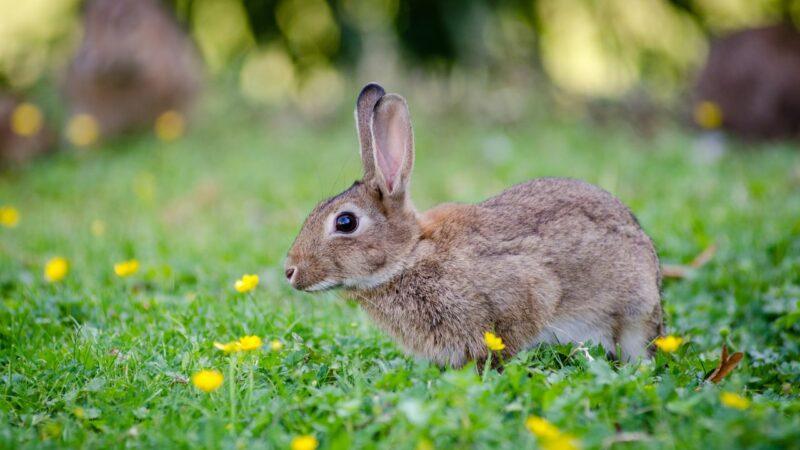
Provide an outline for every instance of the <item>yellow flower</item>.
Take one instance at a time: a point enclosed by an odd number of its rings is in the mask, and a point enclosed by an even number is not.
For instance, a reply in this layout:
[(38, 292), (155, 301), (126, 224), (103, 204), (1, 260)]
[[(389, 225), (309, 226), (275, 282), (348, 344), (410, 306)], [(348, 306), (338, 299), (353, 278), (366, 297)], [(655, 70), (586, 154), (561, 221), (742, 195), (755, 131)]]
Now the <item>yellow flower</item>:
[(577, 450), (579, 447), (575, 439), (571, 436), (567, 434), (561, 434), (557, 437), (552, 439), (544, 439), (541, 444), (541, 447), (545, 450)]
[(202, 370), (192, 376), (192, 384), (203, 392), (209, 393), (218, 389), (222, 384), (224, 380), (223, 376), (219, 371), (213, 370)]
[(20, 214), (18, 210), (12, 206), (0, 206), (0, 225), (9, 228), (13, 228), (17, 226), (20, 220)]
[(77, 114), (70, 119), (67, 125), (66, 134), (68, 140), (74, 145), (81, 147), (85, 147), (91, 145), (96, 142), (100, 134), (100, 129), (97, 120), (92, 116), (88, 114)]
[(156, 136), (161, 140), (167, 142), (173, 141), (179, 138), (184, 134), (185, 128), (185, 118), (179, 111), (169, 110), (159, 115), (156, 120), (154, 128)]
[(543, 418), (535, 416), (529, 416), (525, 422), (525, 427), (537, 437), (545, 439), (554, 439), (561, 435), (560, 431), (557, 427), (547, 420)]
[(667, 353), (671, 353), (676, 351), (680, 346), (683, 342), (683, 338), (674, 336), (673, 334), (668, 336), (662, 337), (655, 339), (654, 343), (658, 348)]
[(577, 450), (579, 447), (575, 438), (569, 434), (561, 432), (557, 427), (547, 420), (543, 418), (535, 416), (529, 416), (525, 422), (525, 427), (540, 440), (540, 446), (546, 450)]
[(238, 341), (231, 342), (227, 343), (214, 342), (214, 347), (226, 353), (236, 352), (241, 351), (240, 345)]
[(52, 439), (56, 439), (60, 437), (62, 433), (63, 429), (61, 424), (53, 420), (48, 419), (41, 425), (40, 432), (40, 437), (44, 440)]
[(85, 416), (85, 411), (84, 409), (80, 407), (77, 407), (73, 409), (73, 413), (77, 419), (83, 419)]
[(11, 130), (16, 134), (22, 136), (32, 136), (36, 134), (41, 130), (43, 122), (43, 116), (41, 110), (34, 104), (23, 102), (18, 105), (13, 111), (11, 119)]
[(484, 341), (486, 345), (490, 350), (495, 351), (500, 351), (505, 349), (505, 345), (500, 337), (491, 332), (484, 332)]
[(139, 262), (135, 259), (125, 261), (114, 264), (114, 271), (118, 277), (126, 277), (132, 275), (138, 271), (139, 266)]
[(730, 408), (741, 410), (744, 410), (749, 408), (751, 404), (750, 400), (735, 393), (731, 392), (723, 392), (720, 396), (720, 400), (722, 404)]
[(97, 219), (91, 222), (91, 231), (94, 236), (99, 237), (104, 235), (106, 230), (106, 225), (104, 221)]
[(234, 286), (237, 292), (243, 293), (251, 291), (255, 289), (259, 282), (259, 276), (252, 274), (244, 274), (242, 278), (236, 281)]
[(434, 450), (434, 446), (432, 442), (428, 439), (422, 438), (417, 444), (415, 450)]
[(711, 101), (702, 101), (697, 104), (694, 109), (694, 119), (697, 124), (703, 128), (708, 129), (714, 129), (718, 128), (722, 125), (723, 115), (721, 108), (715, 103)]
[(270, 349), (276, 352), (281, 351), (284, 345), (280, 340), (272, 340), (270, 343)]
[(262, 347), (262, 341), (260, 337), (253, 335), (251, 336), (244, 336), (239, 339), (238, 343), (242, 351), (256, 350)]
[(316, 450), (319, 444), (317, 439), (312, 435), (301, 435), (303, 436), (298, 436), (292, 439), (291, 444), (291, 450)]
[(69, 268), (67, 260), (62, 257), (54, 257), (46, 262), (44, 269), (44, 276), (45, 280), (52, 283), (60, 281), (68, 274)]
[(260, 337), (253, 335), (251, 336), (243, 336), (237, 341), (226, 343), (214, 342), (214, 347), (226, 353), (230, 353), (237, 352), (255, 350), (261, 348), (263, 344)]

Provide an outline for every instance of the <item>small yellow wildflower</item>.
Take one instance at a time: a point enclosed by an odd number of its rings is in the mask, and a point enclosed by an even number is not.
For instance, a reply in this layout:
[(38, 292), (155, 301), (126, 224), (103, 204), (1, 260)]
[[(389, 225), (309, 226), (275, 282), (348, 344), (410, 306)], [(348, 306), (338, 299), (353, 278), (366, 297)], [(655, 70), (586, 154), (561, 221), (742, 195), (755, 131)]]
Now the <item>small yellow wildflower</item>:
[(551, 439), (544, 439), (541, 443), (541, 447), (545, 450), (577, 450), (579, 447), (575, 439), (571, 435), (561, 433), (558, 437)]
[(20, 213), (15, 207), (11, 206), (0, 206), (0, 225), (9, 228), (13, 228), (17, 226), (20, 220)]
[(122, 277), (126, 277), (132, 275), (138, 271), (139, 267), (139, 262), (135, 259), (125, 261), (114, 264), (114, 271), (117, 276)]
[(91, 222), (91, 230), (92, 234), (96, 237), (100, 237), (104, 235), (106, 231), (106, 223), (102, 220), (97, 219)]
[(292, 439), (291, 444), (291, 450), (316, 450), (319, 444), (317, 439), (312, 435), (301, 435), (303, 436), (298, 436)]
[(73, 413), (77, 419), (83, 419), (85, 416), (85, 410), (81, 407), (77, 407), (73, 409)]
[(240, 279), (236, 281), (234, 286), (236, 290), (241, 293), (248, 292), (254, 290), (259, 283), (259, 279), (258, 275), (250, 274), (245, 274)]
[(241, 351), (240, 345), (238, 341), (226, 343), (214, 342), (214, 347), (226, 353), (229, 353)]
[(525, 427), (537, 437), (545, 439), (554, 439), (561, 435), (560, 431), (557, 427), (547, 420), (543, 418), (535, 416), (529, 416), (525, 422)]
[(751, 404), (750, 400), (744, 397), (732, 392), (723, 392), (720, 396), (720, 400), (722, 404), (730, 408), (741, 410), (744, 410), (749, 408)]
[(417, 445), (414, 450), (434, 450), (434, 446), (432, 442), (426, 438), (422, 438), (417, 444)]
[(675, 352), (680, 346), (683, 342), (683, 338), (674, 336), (673, 334), (668, 336), (662, 337), (655, 339), (654, 344), (660, 349), (664, 352), (669, 353)]
[(70, 119), (67, 125), (66, 134), (68, 140), (74, 145), (80, 147), (85, 147), (91, 145), (96, 142), (100, 134), (100, 129), (97, 120), (92, 116), (88, 114), (77, 114)]
[(192, 382), (194, 386), (204, 392), (209, 393), (218, 389), (222, 384), (224, 380), (223, 376), (219, 371), (213, 370), (202, 370), (192, 376)]
[(170, 142), (179, 138), (184, 134), (185, 128), (185, 118), (180, 112), (172, 110), (168, 110), (157, 117), (154, 127), (155, 134), (159, 139), (166, 142)]
[(263, 344), (261, 338), (257, 336), (253, 335), (251, 336), (244, 336), (239, 339), (238, 343), (242, 351), (246, 351), (255, 350), (261, 348)]
[(697, 104), (694, 109), (694, 119), (697, 124), (703, 128), (708, 129), (714, 129), (718, 128), (722, 125), (723, 115), (721, 108), (714, 102), (710, 101), (702, 101)]
[(56, 439), (60, 437), (62, 433), (63, 429), (62, 425), (59, 422), (49, 419), (42, 423), (40, 430), (40, 436), (42, 440)]
[(484, 332), (484, 341), (486, 345), (490, 350), (495, 351), (500, 351), (505, 349), (505, 345), (500, 337), (491, 332)]
[(230, 353), (237, 352), (255, 350), (261, 348), (263, 344), (260, 337), (253, 335), (251, 336), (243, 336), (237, 341), (226, 343), (214, 342), (214, 347), (226, 353)]
[(556, 426), (544, 418), (535, 416), (529, 416), (525, 422), (525, 427), (539, 439), (540, 446), (546, 450), (577, 450), (579, 447), (575, 438), (569, 434), (561, 432)]
[(11, 119), (11, 129), (15, 134), (26, 137), (35, 135), (41, 130), (43, 123), (43, 116), (41, 110), (34, 104), (23, 102), (18, 105), (13, 111)]
[(272, 340), (270, 343), (270, 349), (276, 352), (281, 351), (284, 345), (280, 340)]
[(69, 265), (66, 259), (62, 257), (53, 257), (46, 262), (44, 269), (44, 276), (45, 280), (51, 283), (61, 281), (68, 273), (69, 269)]

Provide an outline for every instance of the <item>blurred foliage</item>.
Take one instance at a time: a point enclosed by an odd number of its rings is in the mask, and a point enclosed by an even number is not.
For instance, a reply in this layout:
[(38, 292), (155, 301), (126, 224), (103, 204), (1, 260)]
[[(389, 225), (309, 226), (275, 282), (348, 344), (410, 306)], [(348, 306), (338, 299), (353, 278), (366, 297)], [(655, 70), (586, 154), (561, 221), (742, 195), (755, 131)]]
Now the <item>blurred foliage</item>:
[[(302, 105), (311, 97), (323, 95), (322, 112), (339, 101), (347, 75), (385, 79), (412, 72), (451, 75), (455, 70), (496, 74), (530, 71), (543, 72), (556, 86), (569, 93), (603, 97), (618, 97), (642, 85), (657, 96), (668, 96), (680, 90), (703, 59), (710, 36), (739, 28), (783, 20), (800, 21), (800, 0), (298, 0), (164, 0), (192, 34), (212, 74), (236, 74), (245, 96), (258, 103), (277, 105), (292, 102)], [(0, 84), (24, 90), (62, 66), (80, 34), (80, 0), (0, 0)]]

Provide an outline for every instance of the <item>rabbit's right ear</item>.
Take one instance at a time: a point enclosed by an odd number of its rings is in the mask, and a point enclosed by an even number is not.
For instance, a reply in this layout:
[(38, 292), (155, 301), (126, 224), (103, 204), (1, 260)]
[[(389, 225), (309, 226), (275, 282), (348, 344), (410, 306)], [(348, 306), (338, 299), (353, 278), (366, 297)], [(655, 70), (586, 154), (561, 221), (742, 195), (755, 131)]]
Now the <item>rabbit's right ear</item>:
[(370, 181), (375, 178), (374, 144), (371, 130), (372, 124), (373, 110), (376, 104), (385, 94), (385, 90), (379, 85), (375, 83), (369, 83), (363, 88), (358, 97), (355, 111), (357, 130), (359, 135), (361, 160), (363, 168), (363, 180)]

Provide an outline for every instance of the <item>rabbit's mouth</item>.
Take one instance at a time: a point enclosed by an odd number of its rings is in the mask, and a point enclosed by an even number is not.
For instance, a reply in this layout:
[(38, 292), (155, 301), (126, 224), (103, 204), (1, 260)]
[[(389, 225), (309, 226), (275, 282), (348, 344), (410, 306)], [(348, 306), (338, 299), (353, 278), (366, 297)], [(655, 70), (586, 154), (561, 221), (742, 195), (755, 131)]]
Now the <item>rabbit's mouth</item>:
[(329, 290), (337, 287), (342, 284), (333, 280), (326, 279), (316, 283), (304, 288), (300, 289), (307, 292), (317, 292)]

